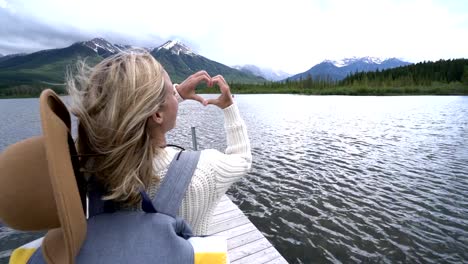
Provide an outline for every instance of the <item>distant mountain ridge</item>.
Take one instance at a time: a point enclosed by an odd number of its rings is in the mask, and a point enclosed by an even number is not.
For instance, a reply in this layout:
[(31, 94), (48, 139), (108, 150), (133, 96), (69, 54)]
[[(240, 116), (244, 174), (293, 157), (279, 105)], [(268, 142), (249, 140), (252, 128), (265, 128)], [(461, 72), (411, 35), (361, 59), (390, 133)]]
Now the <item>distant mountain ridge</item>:
[(277, 81), (282, 80), (292, 75), (283, 71), (277, 71), (267, 68), (261, 68), (257, 66), (249, 64), (246, 65), (237, 65), (232, 67), (234, 68), (244, 72), (253, 74), (257, 76), (265, 78), (266, 80), (273, 81)]
[[(74, 65), (79, 58), (86, 58), (87, 64), (94, 65), (108, 57), (124, 50), (135, 47), (130, 45), (113, 44), (102, 38), (94, 38), (93, 40), (77, 42), (67, 47), (54, 49), (44, 50), (28, 54), (14, 54), (0, 57), (0, 88), (4, 88), (22, 85), (37, 85), (43, 83), (60, 85), (64, 83), (64, 78), (67, 68)], [(237, 70), (217, 62), (208, 59), (195, 53), (188, 47), (182, 43), (177, 41), (169, 41), (158, 47), (153, 49), (144, 48), (152, 54), (165, 68), (175, 83), (179, 82), (199, 70), (206, 70), (212, 76), (222, 74), (228, 82), (255, 83), (263, 83), (265, 79), (254, 75)]]
[(333, 80), (341, 80), (351, 74), (358, 72), (364, 72), (388, 69), (413, 64), (396, 58), (383, 59), (372, 57), (354, 57), (352, 58), (347, 58), (338, 61), (326, 60), (314, 66), (308, 70), (290, 77), (287, 79), (293, 80), (306, 79), (310, 75), (312, 79)]

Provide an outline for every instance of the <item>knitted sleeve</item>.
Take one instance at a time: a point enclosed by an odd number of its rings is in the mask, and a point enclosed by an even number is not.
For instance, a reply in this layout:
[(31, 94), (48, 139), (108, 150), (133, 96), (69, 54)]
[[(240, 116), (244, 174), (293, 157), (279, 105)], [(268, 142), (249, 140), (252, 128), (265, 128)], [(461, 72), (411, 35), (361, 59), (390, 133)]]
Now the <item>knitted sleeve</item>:
[(250, 144), (246, 127), (244, 120), (241, 117), (236, 103), (231, 105), (223, 110), (225, 123), (224, 126), (226, 131), (227, 143), (227, 147), (224, 154), (218, 151), (213, 151), (212, 156), (213, 157), (212, 166), (215, 175), (216, 187), (216, 193), (218, 197), (224, 194), (231, 185), (245, 175), (251, 169), (252, 159)]
[(207, 149), (202, 151), (198, 165), (189, 187), (179, 210), (179, 215), (183, 217), (192, 227), (195, 235), (207, 235), (209, 232), (209, 224), (217, 202), (232, 184), (238, 180), (250, 170), (252, 161), (251, 149), (246, 127), (244, 122), (241, 118), (237, 106), (234, 104), (223, 110), (225, 122), (225, 127), (227, 139), (227, 148), (224, 153), (214, 149)]

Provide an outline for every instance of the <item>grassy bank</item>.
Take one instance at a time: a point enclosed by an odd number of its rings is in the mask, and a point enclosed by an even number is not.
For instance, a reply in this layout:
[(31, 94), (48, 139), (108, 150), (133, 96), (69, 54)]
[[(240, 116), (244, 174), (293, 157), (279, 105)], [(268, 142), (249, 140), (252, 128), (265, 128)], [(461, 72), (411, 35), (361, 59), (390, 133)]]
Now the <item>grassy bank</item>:
[[(233, 94), (291, 94), (314, 95), (339, 95), (362, 96), (381, 96), (416, 95), (468, 95), (468, 86), (459, 82), (454, 82), (449, 84), (439, 83), (433, 83), (428, 86), (397, 86), (393, 87), (387, 86), (378, 87), (357, 85), (353, 86), (344, 86), (329, 84), (319, 87), (310, 88), (288, 87), (287, 84), (278, 87), (274, 87), (263, 85), (249, 85), (231, 84), (231, 90)], [(64, 87), (47, 87), (35, 84), (36, 85), (24, 85), (0, 89), (0, 98), (24, 98), (39, 97), (41, 91), (47, 88), (51, 88), (59, 94), (65, 94)], [(219, 94), (219, 88), (201, 87), (197, 89), (199, 94)]]
[[(269, 87), (261, 85), (242, 85), (241, 87), (231, 86), (232, 93), (239, 94), (293, 94), (316, 95), (362, 95), (360, 96), (370, 95), (374, 96), (378, 95), (382, 96), (389, 95), (468, 95), (468, 86), (458, 82), (448, 84), (438, 83), (433, 83), (428, 86), (404, 86), (396, 87), (384, 86), (380, 87), (364, 86), (360, 85), (354, 86), (325, 85), (322, 87), (307, 88), (289, 87), (285, 85), (281, 87)], [(219, 93), (218, 89), (206, 87), (199, 89), (199, 93)]]

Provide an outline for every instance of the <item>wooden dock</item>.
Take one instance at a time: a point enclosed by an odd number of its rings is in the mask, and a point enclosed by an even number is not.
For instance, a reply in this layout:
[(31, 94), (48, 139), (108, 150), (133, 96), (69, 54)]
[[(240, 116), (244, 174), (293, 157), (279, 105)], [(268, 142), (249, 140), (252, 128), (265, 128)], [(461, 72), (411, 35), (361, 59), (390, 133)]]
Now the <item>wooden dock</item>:
[(281, 255), (234, 203), (233, 203), (225, 194), (216, 208), (209, 228), (209, 233), (213, 235), (222, 235), (227, 237), (228, 255), (229, 261), (234, 264), (249, 263), (256, 263), (260, 264), (267, 263), (271, 264), (282, 263), (288, 263)]
[(281, 255), (263, 235), (234, 203), (225, 195), (224, 195), (218, 205), (215, 209), (214, 214), (209, 227), (209, 233), (213, 235), (221, 235), (227, 237), (228, 257), (231, 264), (261, 264), (265, 263), (272, 264), (288, 263)]

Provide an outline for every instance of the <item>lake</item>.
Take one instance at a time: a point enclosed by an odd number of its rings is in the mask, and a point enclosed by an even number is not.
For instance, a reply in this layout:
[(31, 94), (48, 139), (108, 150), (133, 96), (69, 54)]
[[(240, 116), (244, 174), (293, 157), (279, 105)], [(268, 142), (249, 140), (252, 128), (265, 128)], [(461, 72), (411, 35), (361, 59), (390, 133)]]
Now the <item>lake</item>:
[[(236, 100), (248, 128), (253, 154), (253, 170), (227, 192), (230, 197), (290, 263), (368, 262), (457, 263), (468, 261), (468, 96), (424, 96), (368, 97), (279, 95), (236, 95)], [(223, 151), (226, 146), (222, 112), (213, 106), (204, 107), (194, 102), (185, 102), (180, 105), (177, 127), (168, 136), (168, 142), (191, 149), (190, 126), (196, 126), (199, 148), (213, 148)], [(41, 133), (37, 99), (0, 99), (0, 150), (17, 141)], [(6, 263), (12, 249), (40, 235), (15, 231), (5, 227), (0, 227), (0, 262)]]

